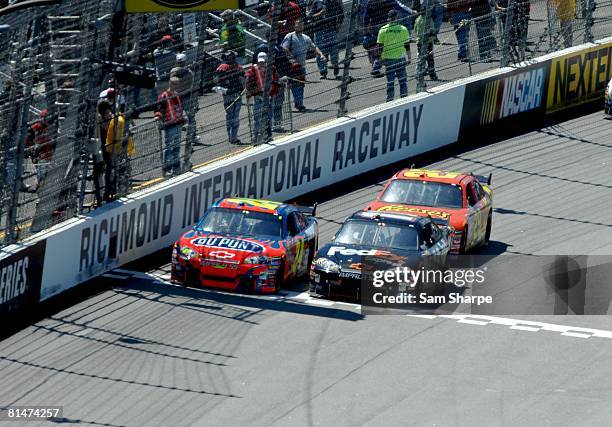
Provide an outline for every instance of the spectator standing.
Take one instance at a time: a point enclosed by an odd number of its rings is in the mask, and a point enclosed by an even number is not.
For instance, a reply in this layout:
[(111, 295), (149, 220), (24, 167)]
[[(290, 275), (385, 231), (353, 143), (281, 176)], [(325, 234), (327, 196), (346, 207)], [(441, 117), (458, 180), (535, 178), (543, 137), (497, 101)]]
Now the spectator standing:
[(434, 43), (439, 45), (439, 41), (437, 37), (438, 33), (439, 33), (444, 16), (444, 7), (440, 0), (420, 0), (420, 9), (425, 13), (428, 1), (432, 3), (432, 8), (431, 13), (432, 19), (434, 23), (435, 33)]
[(32, 161), (35, 166), (37, 178), (37, 184), (36, 189), (39, 189), (46, 178), (52, 157), (54, 145), (54, 141), (50, 139), (48, 123), (47, 120), (48, 110), (44, 109), (40, 113), (39, 119), (30, 126), (27, 133), (25, 144), (27, 152)]
[[(416, 36), (418, 51), (416, 69), (417, 76), (427, 73), (432, 81), (437, 81), (438, 79), (435, 69), (434, 53), (433, 49), (435, 38), (435, 24), (430, 16), (428, 19), (424, 10), (417, 18), (415, 22), (414, 32)], [(426, 70), (421, 70), (421, 56), (425, 54)]]
[(491, 3), (487, 0), (474, 0), (471, 10), (471, 15), (475, 22), (478, 41), (479, 53), (480, 60), (484, 61), (490, 59), (491, 59), (493, 50), (497, 48), (495, 40), (492, 35), (492, 28), (494, 24)]
[[(125, 177), (129, 177), (130, 173), (129, 162), (129, 158), (134, 154), (134, 145), (132, 137), (125, 133), (125, 119), (124, 114), (120, 113), (112, 116), (110, 118), (104, 149), (110, 162), (105, 166), (112, 171), (108, 175), (112, 178), (106, 183), (110, 201), (117, 197), (117, 176)], [(124, 152), (127, 156), (124, 163), (121, 158)], [(120, 171), (119, 165), (123, 166)], [(124, 151), (124, 144), (126, 145)]]
[[(291, 70), (291, 65), (283, 49), (279, 47), (275, 47), (275, 57), (274, 64), (277, 76), (279, 77), (278, 84), (278, 89), (274, 99), (273, 106), (274, 128), (276, 130), (283, 131), (283, 117), (282, 110), (285, 97), (284, 89), (285, 89), (284, 77), (289, 75)], [(267, 43), (263, 43), (258, 45), (253, 56), (252, 64), (256, 64), (259, 53), (263, 52), (268, 54), (268, 48)]]
[(557, 19), (559, 22), (560, 33), (563, 39), (563, 46), (566, 48), (573, 46), (573, 24), (576, 14), (576, 0), (548, 0), (549, 18), (552, 22), (548, 24), (550, 25)]
[(303, 19), (295, 21), (295, 30), (286, 35), (282, 43), (282, 47), (290, 61), (291, 65), (291, 88), (294, 99), (294, 104), (296, 109), (302, 113), (306, 108), (303, 103), (304, 99), (304, 88), (306, 72), (306, 61), (307, 53), (313, 49), (322, 61), (327, 61), (326, 57), (314, 43), (311, 38), (303, 33), (304, 27)]
[(226, 126), (230, 144), (239, 144), (238, 134), (240, 123), (240, 112), (242, 104), (242, 95), (245, 89), (245, 75), (243, 67), (236, 62), (236, 55), (234, 51), (229, 51), (223, 54), (223, 61), (216, 70), (214, 74), (214, 80), (217, 85), (217, 92), (223, 95), (223, 103), (226, 115)]
[(468, 34), (469, 28), (467, 24), (470, 18), (470, 13), (469, 11), (472, 6), (472, 0), (448, 0), (447, 6), (450, 16), (450, 22), (453, 26), (458, 45), (458, 52), (457, 59), (460, 61), (468, 61)]
[(253, 132), (255, 139), (259, 134), (261, 123), (261, 119), (265, 120), (265, 132), (264, 141), (271, 141), (272, 135), (273, 102), (275, 102), (277, 93), (279, 89), (278, 78), (274, 65), (272, 65), (272, 83), (270, 89), (270, 108), (267, 118), (262, 117), (262, 112), (264, 105), (264, 90), (267, 71), (267, 54), (261, 51), (258, 55), (258, 62), (251, 67), (246, 75), (246, 91), (247, 99), (254, 98), (253, 111)]
[(176, 66), (170, 70), (170, 79), (175, 81), (176, 90), (182, 101), (184, 109), (189, 109), (191, 105), (190, 104), (194, 78), (194, 74), (187, 65), (187, 56), (183, 53), (176, 54)]
[[(337, 38), (338, 31), (344, 20), (344, 12), (342, 4), (340, 0), (313, 0), (308, 9), (307, 16), (311, 19), (314, 33), (314, 42), (329, 59), (332, 63), (335, 79), (339, 79), (339, 50)], [(328, 72), (328, 64), (317, 57), (317, 63), (319, 70), (321, 79), (326, 79)]]
[[(297, 20), (303, 19), (304, 15), (302, 8), (295, 2), (288, 0), (281, 0), (281, 8), (278, 19), (277, 45), (281, 45), (287, 34), (293, 31)], [(271, 24), (274, 11), (274, 7), (272, 7), (269, 12), (268, 19)]]
[(156, 86), (152, 96), (152, 102), (155, 96), (162, 91), (167, 90), (170, 78), (170, 73), (175, 64), (177, 52), (174, 46), (175, 40), (170, 34), (163, 36), (161, 40), (158, 48), (154, 50), (153, 54), (156, 73)]
[(182, 127), (186, 122), (181, 99), (176, 90), (175, 85), (171, 82), (166, 90), (159, 95), (155, 115), (156, 119), (160, 121), (161, 126), (164, 131), (164, 159), (163, 170), (164, 176), (169, 177), (180, 173), (180, 153), (181, 133)]
[(246, 36), (245, 29), (236, 17), (232, 10), (225, 10), (221, 15), (224, 21), (224, 23), (220, 31), (220, 41), (222, 44), (224, 50), (233, 50), (236, 54), (236, 62), (241, 65), (246, 64)]
[[(104, 188), (104, 201), (111, 201), (111, 189), (112, 175), (111, 160), (109, 154), (105, 149), (107, 138), (109, 125), (113, 116), (111, 103), (104, 99), (98, 102), (97, 109), (97, 118), (98, 124), (100, 145), (98, 150), (94, 154), (94, 165), (93, 174), (94, 192), (97, 206), (102, 205), (102, 198), (101, 189)], [(104, 171), (104, 186), (102, 186), (101, 177)]]
[(393, 100), (394, 96), (395, 77), (399, 84), (401, 97), (406, 97), (408, 93), (407, 84), (407, 75), (406, 66), (410, 59), (410, 36), (407, 28), (399, 23), (399, 15), (397, 11), (393, 9), (388, 12), (388, 24), (382, 26), (378, 33), (377, 42), (382, 52), (381, 56), (385, 69), (387, 81), (387, 102)]
[[(526, 45), (526, 41), (528, 29), (528, 24), (530, 9), (530, 4), (529, 0), (514, 0), (513, 10), (511, 23), (511, 27), (507, 30), (508, 36), (508, 48), (520, 59), (524, 58), (524, 50)], [(496, 11), (500, 12), (500, 17), (504, 31), (508, 17), (509, 0), (494, 0), (494, 6)]]
[(389, 11), (394, 8), (394, 2), (391, 0), (364, 0), (361, 5), (362, 22), (364, 33), (362, 42), (363, 46), (367, 51), (369, 61), (372, 67), (371, 74), (374, 76), (380, 76), (381, 72), (382, 64), (380, 56), (380, 48), (377, 42), (377, 36), (379, 31), (382, 26), (386, 25)]

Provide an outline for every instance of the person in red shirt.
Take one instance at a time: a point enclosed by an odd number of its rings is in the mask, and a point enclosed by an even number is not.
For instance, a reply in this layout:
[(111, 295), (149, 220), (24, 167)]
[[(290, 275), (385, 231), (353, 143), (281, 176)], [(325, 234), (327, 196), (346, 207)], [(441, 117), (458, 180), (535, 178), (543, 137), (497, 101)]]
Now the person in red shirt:
[[(282, 0), (281, 5), (281, 10), (278, 19), (278, 28), (277, 47), (281, 44), (286, 35), (293, 31), (295, 26), (295, 22), (303, 18), (303, 12), (299, 5), (289, 0)], [(270, 10), (268, 19), (271, 24), (274, 11), (274, 6)]]
[(37, 177), (37, 189), (40, 187), (47, 175), (52, 158), (53, 150), (53, 142), (49, 134), (48, 124), (47, 120), (48, 110), (44, 109), (40, 113), (39, 119), (31, 125), (28, 130), (25, 142), (26, 149), (28, 154), (35, 166)]
[[(253, 142), (256, 142), (260, 130), (264, 104), (264, 92), (267, 70), (267, 54), (264, 52), (260, 52), (257, 57), (257, 63), (250, 68), (246, 75), (246, 87), (247, 101), (254, 97), (253, 114)], [(278, 97), (279, 89), (279, 82), (275, 67), (272, 65), (272, 83), (270, 89), (270, 102), (267, 119), (265, 119), (265, 133), (264, 140), (269, 141), (272, 137), (272, 113), (274, 108), (273, 104)]]
[(163, 172), (165, 176), (171, 176), (180, 173), (180, 156), (181, 133), (182, 127), (186, 122), (186, 118), (183, 109), (181, 98), (176, 91), (175, 84), (171, 81), (169, 87), (159, 95), (155, 116), (157, 120), (160, 120), (161, 125), (165, 133), (164, 144), (165, 142)]

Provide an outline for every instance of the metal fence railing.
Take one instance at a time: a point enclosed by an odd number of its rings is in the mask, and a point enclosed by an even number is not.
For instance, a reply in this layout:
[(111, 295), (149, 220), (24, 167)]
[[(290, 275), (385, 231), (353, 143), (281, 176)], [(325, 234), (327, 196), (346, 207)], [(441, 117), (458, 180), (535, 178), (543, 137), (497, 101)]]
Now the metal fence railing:
[[(264, 2), (249, 10), (219, 13), (125, 14), (119, 8), (120, 0), (73, 0), (15, 10), (0, 9), (0, 236), (3, 245), (17, 241), (57, 223), (155, 183), (251, 145), (299, 131), (323, 121), (486, 70), (526, 60), (612, 34), (612, 0), (476, 0), (315, 0), (299, 3), (283, 0)], [(395, 70), (393, 86), (384, 76)]]

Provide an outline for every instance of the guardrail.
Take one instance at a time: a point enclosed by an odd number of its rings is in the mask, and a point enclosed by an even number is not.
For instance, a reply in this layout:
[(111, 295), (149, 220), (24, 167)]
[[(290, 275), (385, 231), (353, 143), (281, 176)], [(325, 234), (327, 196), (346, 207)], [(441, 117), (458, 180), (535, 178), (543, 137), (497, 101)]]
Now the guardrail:
[(588, 102), (601, 100), (606, 82), (612, 77), (612, 37), (550, 55), (518, 67), (510, 67), (441, 86), (432, 91), (364, 110), (350, 118), (344, 117), (269, 145), (250, 148), (244, 152), (210, 164), (106, 205), (90, 214), (72, 219), (36, 236), (24, 245), (4, 248), (0, 257), (0, 315), (20, 312), (107, 271), (168, 246), (196, 221), (215, 200), (228, 195), (285, 200), (329, 186), (387, 164), (454, 143), (477, 129), (509, 124), (518, 130), (525, 123)]

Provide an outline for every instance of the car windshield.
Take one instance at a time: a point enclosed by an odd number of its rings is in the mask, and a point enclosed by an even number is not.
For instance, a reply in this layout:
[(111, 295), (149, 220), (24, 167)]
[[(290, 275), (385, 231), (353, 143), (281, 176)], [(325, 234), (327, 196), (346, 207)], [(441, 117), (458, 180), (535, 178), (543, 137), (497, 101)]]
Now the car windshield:
[(236, 235), (246, 235), (271, 239), (278, 239), (282, 238), (282, 220), (276, 215), (270, 213), (256, 212), (252, 211), (222, 208), (215, 208), (208, 212), (198, 224), (196, 230), (210, 233), (214, 233)]
[(449, 184), (429, 181), (409, 180), (398, 180), (391, 181), (381, 198), (381, 202), (396, 203), (412, 205), (438, 207), (457, 208), (462, 208), (462, 192), (460, 186)]
[(350, 220), (341, 227), (333, 243), (350, 244), (372, 246), (387, 248), (396, 248), (414, 250), (419, 247), (419, 241), (418, 232), (415, 227), (408, 225), (389, 224), (387, 223), (362, 220)]

